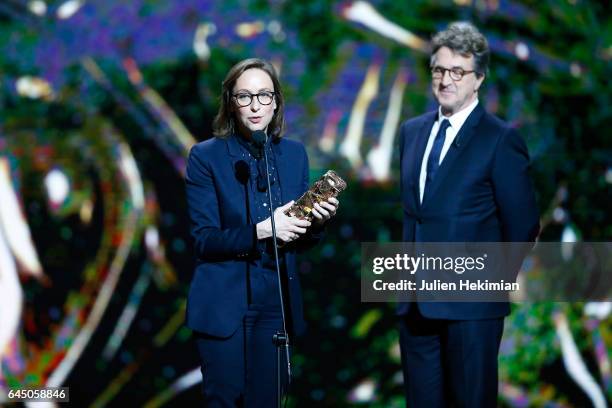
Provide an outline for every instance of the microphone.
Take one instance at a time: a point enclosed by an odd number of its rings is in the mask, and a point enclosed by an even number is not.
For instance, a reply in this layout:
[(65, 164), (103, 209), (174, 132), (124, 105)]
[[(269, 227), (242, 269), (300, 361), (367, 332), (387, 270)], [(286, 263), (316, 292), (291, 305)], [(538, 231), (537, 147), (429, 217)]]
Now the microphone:
[(266, 133), (262, 130), (258, 130), (254, 132), (253, 132), (251, 136), (253, 142), (255, 146), (261, 149), (265, 144), (267, 137)]
[(239, 160), (241, 161), (236, 162), (234, 167), (236, 180), (237, 179), (238, 180), (240, 184), (245, 185), (248, 181), (250, 176), (250, 172), (249, 165), (243, 160)]
[(271, 191), (271, 186), (269, 170), (268, 155), (264, 147), (267, 139), (266, 133), (262, 130), (257, 130), (251, 134), (252, 142), (258, 149), (263, 150), (263, 154), (267, 186), (267, 194), (272, 231), (272, 240), (277, 278), (279, 286), (279, 299), (281, 307), (281, 317), (283, 325), (283, 329), (275, 334), (272, 339), (277, 349), (277, 397), (278, 406), (281, 406), (282, 393), (280, 375), (281, 354), (283, 347), (285, 352), (287, 367), (288, 382), (291, 383), (291, 365), (289, 344), (290, 344), (288, 331), (286, 326), (287, 322), (285, 306), (285, 296), (282, 282), (278, 251), (279, 245), (277, 237)]
[(454, 146), (458, 148), (461, 147), (462, 143), (462, 140), (460, 139), (461, 135), (462, 137), (461, 130), (456, 136), (452, 144)]

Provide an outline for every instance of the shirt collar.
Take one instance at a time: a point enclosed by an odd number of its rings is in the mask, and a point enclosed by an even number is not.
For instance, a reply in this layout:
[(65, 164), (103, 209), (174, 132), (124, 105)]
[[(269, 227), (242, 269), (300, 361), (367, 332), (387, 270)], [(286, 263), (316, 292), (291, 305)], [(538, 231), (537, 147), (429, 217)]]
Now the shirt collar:
[(456, 130), (460, 129), (474, 109), (475, 109), (479, 102), (477, 98), (469, 105), (465, 108), (449, 117), (443, 116), (440, 106), (438, 109), (438, 121), (440, 121), (440, 117), (442, 119), (448, 119), (452, 128)]
[[(236, 134), (236, 138), (239, 144), (249, 152), (254, 158), (259, 159), (261, 158), (261, 150), (255, 146), (253, 142), (250, 140), (248, 140), (239, 134)], [(269, 148), (271, 138), (267, 138), (269, 139), (266, 142), (266, 148)]]

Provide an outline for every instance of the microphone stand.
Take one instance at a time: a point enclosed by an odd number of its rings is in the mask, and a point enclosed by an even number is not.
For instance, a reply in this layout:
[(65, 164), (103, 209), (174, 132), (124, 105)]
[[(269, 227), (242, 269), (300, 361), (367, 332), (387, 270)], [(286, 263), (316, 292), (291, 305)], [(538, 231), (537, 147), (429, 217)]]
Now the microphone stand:
[(281, 314), (283, 326), (283, 330), (278, 332), (273, 336), (272, 340), (277, 349), (277, 406), (280, 408), (282, 405), (282, 396), (283, 394), (281, 376), (281, 357), (284, 349), (287, 363), (288, 385), (291, 381), (291, 367), (289, 343), (289, 338), (286, 326), (286, 311), (285, 313), (284, 291), (281, 278), (281, 273), (278, 254), (278, 247), (271, 193), (271, 189), (267, 151), (266, 147), (267, 137), (263, 146), (263, 154), (265, 162), (267, 187), (267, 194), (268, 198), (271, 223), (275, 265), (279, 287), (279, 295), (281, 306)]

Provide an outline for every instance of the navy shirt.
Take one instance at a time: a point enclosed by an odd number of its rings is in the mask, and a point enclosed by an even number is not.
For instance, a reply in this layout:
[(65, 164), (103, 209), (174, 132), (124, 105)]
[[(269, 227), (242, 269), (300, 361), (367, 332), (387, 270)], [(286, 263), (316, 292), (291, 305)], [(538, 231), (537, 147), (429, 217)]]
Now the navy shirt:
[[(249, 303), (251, 308), (274, 306), (279, 306), (277, 277), (271, 239), (258, 242), (260, 257), (249, 263)], [(252, 213), (253, 219), (256, 224), (270, 217), (269, 203), (265, 170), (265, 159), (250, 142), (241, 137), (236, 136), (242, 148), (242, 157), (249, 167), (249, 181), (250, 209)], [(265, 146), (268, 159), (270, 178), (270, 185), (273, 209), (282, 206), (281, 191), (276, 163), (276, 158), (269, 139)], [(283, 262), (282, 254), (279, 250), (279, 262), (282, 268)]]

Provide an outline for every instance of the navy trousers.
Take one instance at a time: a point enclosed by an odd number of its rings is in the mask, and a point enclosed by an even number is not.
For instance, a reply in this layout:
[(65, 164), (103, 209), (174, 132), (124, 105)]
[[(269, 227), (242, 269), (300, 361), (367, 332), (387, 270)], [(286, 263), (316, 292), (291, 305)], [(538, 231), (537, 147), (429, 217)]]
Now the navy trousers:
[(420, 314), (417, 305), (413, 305), (407, 314), (401, 317), (400, 326), (400, 342), (406, 400), (406, 407), (411, 408), (443, 408), (448, 407), (493, 408), (497, 406), (498, 383), (498, 353), (503, 331), (503, 318), (480, 320), (448, 320), (428, 319)]
[[(245, 407), (250, 408), (268, 408), (277, 406), (277, 350), (272, 341), (274, 334), (282, 330), (282, 321), (276, 272), (266, 269), (251, 270), (249, 294), (251, 302), (240, 328), (230, 338), (220, 338), (201, 333), (194, 333), (200, 358), (203, 381), (202, 388), (206, 407), (213, 408)], [(286, 354), (281, 352), (281, 379), (284, 390), (287, 385)]]

